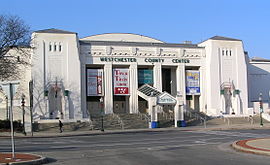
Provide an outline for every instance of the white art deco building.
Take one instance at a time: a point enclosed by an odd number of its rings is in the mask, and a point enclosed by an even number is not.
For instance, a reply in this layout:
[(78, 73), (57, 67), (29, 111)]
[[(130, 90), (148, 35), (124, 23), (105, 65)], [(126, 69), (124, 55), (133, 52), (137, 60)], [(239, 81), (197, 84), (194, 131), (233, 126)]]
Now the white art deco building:
[(32, 65), (29, 71), (29, 83), (32, 79), (33, 88), (32, 92), (33, 112), (36, 120), (63, 119), (68, 121), (88, 119), (92, 116), (99, 115), (104, 110), (104, 114), (121, 113), (148, 113), (153, 115), (152, 120), (156, 120), (153, 114), (166, 111), (175, 111), (176, 120), (183, 121), (183, 112), (188, 111), (203, 112), (210, 116), (229, 115), (240, 116), (254, 114), (253, 103), (258, 101), (258, 95), (262, 92), (265, 99), (268, 95), (269, 87), (262, 81), (259, 89), (254, 81), (258, 79), (270, 80), (269, 75), (270, 68), (268, 60), (258, 58), (250, 60), (243, 47), (243, 42), (237, 39), (215, 36), (197, 44), (186, 42), (182, 44), (166, 43), (156, 39), (136, 34), (114, 33), (96, 35), (78, 39), (77, 33), (54, 29), (35, 31), (33, 35)]

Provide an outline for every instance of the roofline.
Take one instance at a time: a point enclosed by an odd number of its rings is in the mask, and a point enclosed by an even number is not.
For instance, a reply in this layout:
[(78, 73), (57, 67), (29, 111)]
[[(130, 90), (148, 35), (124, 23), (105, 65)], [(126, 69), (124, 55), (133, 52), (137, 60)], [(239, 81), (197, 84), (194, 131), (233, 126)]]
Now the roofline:
[[(200, 42), (197, 44), (200, 44), (204, 42), (209, 40), (222, 41), (231, 41), (236, 42), (234, 41), (239, 41), (243, 42), (243, 41), (239, 39), (229, 40), (223, 40), (211, 39), (216, 36), (212, 36), (214, 37), (211, 37)], [(221, 35), (220, 37), (222, 37)], [(233, 39), (233, 38), (232, 37), (232, 39)]]
[(205, 47), (201, 47), (196, 44), (187, 44), (165, 43), (161, 43), (143, 42), (129, 42), (111, 41), (83, 41), (81, 40), (79, 41), (81, 45), (93, 44), (94, 45), (111, 45), (118, 46), (116, 45), (127, 46), (137, 46), (154, 47), (173, 47), (190, 48), (203, 48)]
[[(51, 28), (47, 29), (39, 30), (32, 32), (35, 33), (50, 33), (63, 34), (77, 34), (79, 33), (67, 31), (59, 29)], [(62, 33), (60, 32), (43, 32), (47, 30), (52, 30), (53, 29), (57, 30), (62, 31)]]
[(81, 38), (79, 39), (81, 39), (89, 37), (102, 35), (111, 34), (130, 34), (134, 35), (141, 36), (151, 39), (153, 39), (159, 41), (163, 43), (165, 43), (165, 42), (155, 38), (144, 35), (133, 33), (103, 33), (99, 34), (91, 35)]

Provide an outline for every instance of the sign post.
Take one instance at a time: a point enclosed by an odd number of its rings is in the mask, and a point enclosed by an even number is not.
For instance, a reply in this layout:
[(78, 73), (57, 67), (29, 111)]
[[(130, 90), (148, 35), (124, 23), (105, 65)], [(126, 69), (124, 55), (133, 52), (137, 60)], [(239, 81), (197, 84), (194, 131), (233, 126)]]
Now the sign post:
[(13, 110), (12, 112), (13, 104), (13, 98), (16, 92), (17, 88), (19, 84), (19, 81), (15, 81), (13, 82), (9, 82), (3, 83), (1, 84), (2, 88), (6, 94), (7, 96), (10, 100), (10, 118), (11, 134), (12, 151), (12, 159), (15, 159), (15, 149), (14, 136), (13, 119)]
[(263, 106), (262, 97), (262, 93), (260, 93), (259, 98), (260, 112), (260, 125), (262, 128), (263, 124), (262, 116), (263, 110)]

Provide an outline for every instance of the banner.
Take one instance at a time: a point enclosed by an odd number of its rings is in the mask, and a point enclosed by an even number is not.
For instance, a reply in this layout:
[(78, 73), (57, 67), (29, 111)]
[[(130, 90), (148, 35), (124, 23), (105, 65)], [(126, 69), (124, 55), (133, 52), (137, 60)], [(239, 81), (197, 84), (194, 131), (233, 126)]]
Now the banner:
[(87, 69), (87, 96), (102, 96), (103, 94), (103, 69)]
[(129, 95), (129, 70), (127, 69), (122, 69), (118, 68), (120, 69), (113, 69), (114, 88), (114, 95)]
[(138, 72), (138, 80), (139, 84), (153, 84), (153, 70), (149, 69), (139, 69)]
[(200, 72), (195, 70), (186, 70), (186, 95), (200, 95)]

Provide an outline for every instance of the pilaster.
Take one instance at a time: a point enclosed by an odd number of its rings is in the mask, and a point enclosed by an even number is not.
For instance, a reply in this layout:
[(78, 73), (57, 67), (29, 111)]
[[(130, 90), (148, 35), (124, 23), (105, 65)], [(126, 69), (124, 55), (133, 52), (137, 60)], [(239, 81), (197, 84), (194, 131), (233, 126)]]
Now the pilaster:
[(131, 114), (138, 113), (138, 97), (137, 93), (138, 85), (137, 66), (137, 64), (134, 64), (130, 65), (129, 71), (130, 75), (129, 74), (130, 78), (130, 88), (129, 86), (130, 91), (129, 106), (129, 111)]
[(105, 88), (104, 97), (104, 110), (105, 114), (112, 114), (113, 112), (113, 93), (112, 84), (113, 86), (112, 77), (113, 73), (112, 72), (112, 64), (105, 64), (104, 69), (104, 86), (105, 84), (104, 90)]
[(154, 87), (161, 91), (162, 91), (162, 67), (160, 63), (156, 63), (154, 66), (153, 70), (154, 74)]

